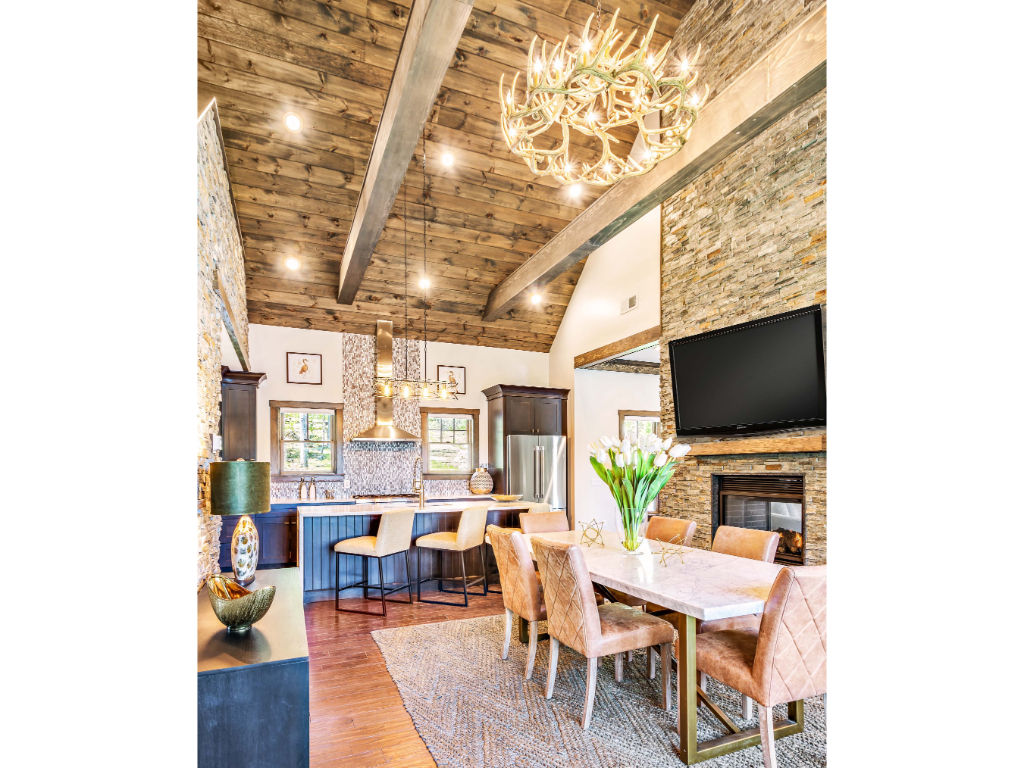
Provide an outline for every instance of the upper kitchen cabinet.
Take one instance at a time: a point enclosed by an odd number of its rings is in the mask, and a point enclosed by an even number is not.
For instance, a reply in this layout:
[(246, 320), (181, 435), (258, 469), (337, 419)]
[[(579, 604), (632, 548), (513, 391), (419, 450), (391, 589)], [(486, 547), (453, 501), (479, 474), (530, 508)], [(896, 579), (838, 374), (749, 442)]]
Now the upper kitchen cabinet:
[(499, 384), (483, 390), (488, 402), (489, 427), (493, 435), (495, 425), (504, 436), (523, 434), (548, 435), (566, 435), (566, 402), (569, 390), (552, 388), (506, 385)]
[(222, 443), (221, 457), (228, 462), (238, 459), (257, 460), (256, 420), (257, 408), (257, 387), (267, 378), (265, 373), (233, 371), (222, 365), (221, 402), (221, 427)]

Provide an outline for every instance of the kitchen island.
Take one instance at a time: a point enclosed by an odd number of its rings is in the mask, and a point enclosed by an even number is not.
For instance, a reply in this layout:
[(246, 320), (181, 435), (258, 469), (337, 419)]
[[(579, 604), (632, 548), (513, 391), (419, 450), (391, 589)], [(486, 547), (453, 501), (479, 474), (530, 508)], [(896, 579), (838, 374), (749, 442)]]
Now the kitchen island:
[[(334, 545), (341, 540), (376, 533), (381, 513), (393, 510), (415, 508), (415, 503), (349, 503), (298, 505), (298, 565), (301, 576), (304, 603), (334, 599), (335, 580)], [(475, 504), (491, 502), (487, 523), (507, 527), (517, 527), (519, 514), (528, 511), (530, 505), (522, 502), (498, 503), (486, 496), (473, 500), (441, 500), (427, 503), (427, 507), (416, 512), (412, 539), (434, 532), (456, 530), (462, 510)], [(360, 557), (342, 557), (340, 580), (343, 585), (359, 581), (364, 577)], [(385, 559), (383, 564), (385, 583), (405, 582), (405, 558), (396, 556)], [(436, 550), (426, 555), (432, 559), (424, 563), (424, 574), (433, 573), (438, 561)], [(456, 576), (455, 558), (445, 558), (445, 577)], [(467, 553), (467, 569), (479, 572), (479, 562), (474, 554)], [(414, 577), (418, 566), (418, 549), (413, 545), (410, 552)], [(362, 589), (350, 589), (341, 594), (343, 598), (362, 596)], [(424, 584), (424, 589), (433, 589), (433, 584)], [(393, 597), (400, 600), (403, 593), (396, 593)]]

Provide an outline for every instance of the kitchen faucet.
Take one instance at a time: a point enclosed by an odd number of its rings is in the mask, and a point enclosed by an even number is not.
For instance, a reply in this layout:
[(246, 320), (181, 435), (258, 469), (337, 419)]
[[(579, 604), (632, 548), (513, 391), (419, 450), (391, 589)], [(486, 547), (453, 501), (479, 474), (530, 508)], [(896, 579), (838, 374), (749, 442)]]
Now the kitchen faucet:
[(422, 457), (416, 456), (414, 465), (413, 491), (418, 493), (419, 499), (419, 509), (425, 509), (424, 486), (422, 467)]

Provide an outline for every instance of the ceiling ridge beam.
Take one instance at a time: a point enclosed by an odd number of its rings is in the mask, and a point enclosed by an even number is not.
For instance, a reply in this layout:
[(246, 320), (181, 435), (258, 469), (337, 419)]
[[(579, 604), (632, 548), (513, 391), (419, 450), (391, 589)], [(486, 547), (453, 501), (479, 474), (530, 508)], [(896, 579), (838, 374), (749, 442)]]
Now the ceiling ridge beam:
[(571, 267), (782, 117), (798, 105), (824, 88), (826, 83), (826, 8), (822, 7), (805, 20), (705, 106), (690, 139), (676, 155), (663, 161), (646, 174), (625, 179), (615, 184), (491, 291), (482, 319), (486, 322), (494, 321), (512, 308), (526, 291), (543, 286)]
[(394, 74), (374, 140), (340, 269), (338, 299), (340, 303), (351, 304), (383, 230), (408, 167), (421, 131), (428, 117), (472, 9), (472, 0), (418, 0), (411, 9)]

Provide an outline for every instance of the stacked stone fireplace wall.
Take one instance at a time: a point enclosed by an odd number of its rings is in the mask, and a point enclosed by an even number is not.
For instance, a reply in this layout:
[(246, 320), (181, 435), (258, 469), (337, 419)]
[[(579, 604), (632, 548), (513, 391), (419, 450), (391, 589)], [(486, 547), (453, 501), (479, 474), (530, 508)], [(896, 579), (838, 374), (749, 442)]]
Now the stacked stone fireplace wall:
[[(826, 93), (821, 91), (666, 201), (662, 210), (662, 311), (661, 408), (665, 433), (675, 434), (668, 341), (776, 314), (826, 301), (826, 224), (825, 211), (826, 161)], [(711, 477), (716, 474), (799, 474), (805, 476), (805, 563), (818, 564), (826, 561), (826, 453), (723, 455), (687, 459), (662, 494), (662, 513), (697, 521), (696, 546), (710, 547), (712, 532)], [(787, 434), (809, 434), (823, 430), (806, 430)], [(689, 442), (701, 442), (712, 438), (691, 438)]]

